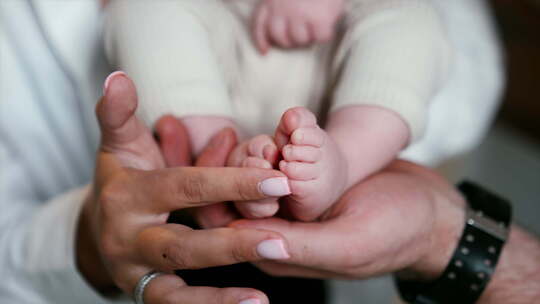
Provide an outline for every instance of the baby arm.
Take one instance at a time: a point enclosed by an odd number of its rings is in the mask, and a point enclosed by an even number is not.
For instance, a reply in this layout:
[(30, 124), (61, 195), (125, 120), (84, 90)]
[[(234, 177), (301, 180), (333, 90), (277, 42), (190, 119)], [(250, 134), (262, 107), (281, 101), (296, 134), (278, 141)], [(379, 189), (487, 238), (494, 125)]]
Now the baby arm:
[(322, 43), (327, 42), (333, 38), (336, 24), (343, 12), (344, 0), (262, 0), (254, 13), (252, 28), (253, 36), (257, 47), (262, 54), (267, 53), (271, 45), (287, 48), (303, 47), (316, 43)]

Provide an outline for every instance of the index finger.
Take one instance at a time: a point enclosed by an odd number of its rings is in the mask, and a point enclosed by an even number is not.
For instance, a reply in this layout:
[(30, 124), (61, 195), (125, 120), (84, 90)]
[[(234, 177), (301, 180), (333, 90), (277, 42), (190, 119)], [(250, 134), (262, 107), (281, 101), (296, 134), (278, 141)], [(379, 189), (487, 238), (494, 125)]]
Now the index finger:
[(291, 194), (287, 177), (281, 172), (274, 170), (253, 168), (195, 167), (180, 167), (148, 172), (144, 176), (140, 184), (144, 186), (142, 194), (153, 204), (144, 204), (154, 210), (158, 209), (159, 212), (168, 212), (181, 209), (207, 205), (213, 203), (227, 201), (241, 201), (258, 200), (270, 197), (279, 197)]

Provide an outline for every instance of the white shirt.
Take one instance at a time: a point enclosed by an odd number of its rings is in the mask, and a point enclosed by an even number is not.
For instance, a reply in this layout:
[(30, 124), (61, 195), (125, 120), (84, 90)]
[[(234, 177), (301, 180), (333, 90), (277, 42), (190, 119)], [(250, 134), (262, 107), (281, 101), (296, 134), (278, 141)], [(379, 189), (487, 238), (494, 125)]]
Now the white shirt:
[[(102, 52), (99, 8), (96, 0), (65, 1), (61, 0), (1, 0), (0, 5), (0, 276), (0, 303), (109, 303), (90, 288), (77, 270), (74, 251), (76, 225), (83, 199), (87, 190), (85, 186), (91, 179), (98, 136), (93, 108), (101, 92), (101, 85), (108, 71)], [(501, 87), (501, 78), (498, 52), (483, 2), (472, 0), (436, 0), (447, 21), (450, 33), (463, 60), (460, 64), (455, 78), (469, 86), (456, 84), (456, 88), (447, 94), (438, 111), (440, 119), (428, 122), (426, 141), (410, 148), (419, 151), (409, 157), (427, 162), (447, 157), (471, 148), (479, 142), (491, 119)], [(442, 114), (451, 110), (455, 116), (451, 121)], [(459, 106), (448, 104), (453, 99)], [(459, 126), (454, 125), (455, 119), (459, 119)]]

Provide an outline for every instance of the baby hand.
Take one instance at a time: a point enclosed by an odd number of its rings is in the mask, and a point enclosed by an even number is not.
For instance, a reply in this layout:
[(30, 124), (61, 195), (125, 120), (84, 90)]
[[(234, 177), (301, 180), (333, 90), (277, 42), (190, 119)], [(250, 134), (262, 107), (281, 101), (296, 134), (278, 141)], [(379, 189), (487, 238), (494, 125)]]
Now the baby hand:
[(272, 44), (285, 48), (290, 48), (307, 46), (313, 43), (322, 43), (330, 41), (333, 37), (335, 30), (335, 26), (343, 11), (343, 0), (261, 0), (261, 1), (255, 12), (253, 23), (253, 34), (257, 47), (262, 54), (266, 54)]
[[(244, 167), (270, 169), (277, 165), (278, 155), (278, 150), (273, 138), (267, 135), (260, 135), (242, 143), (236, 147), (229, 157), (227, 165), (231, 167)], [(251, 219), (270, 217), (276, 214), (279, 208), (278, 198), (269, 198), (264, 200), (249, 202), (235, 202), (236, 208), (243, 217)]]

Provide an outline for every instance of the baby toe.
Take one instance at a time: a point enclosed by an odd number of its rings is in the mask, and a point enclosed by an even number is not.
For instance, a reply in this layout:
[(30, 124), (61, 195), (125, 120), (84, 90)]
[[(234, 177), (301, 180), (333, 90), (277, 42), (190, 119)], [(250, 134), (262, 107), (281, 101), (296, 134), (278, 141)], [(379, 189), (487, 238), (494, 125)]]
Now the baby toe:
[(275, 134), (276, 142), (280, 148), (289, 142), (289, 136), (296, 130), (300, 128), (307, 127), (313, 127), (317, 126), (316, 116), (304, 107), (296, 107), (288, 110), (283, 114), (281, 118), (277, 129)]
[(273, 138), (267, 135), (258, 135), (250, 140), (248, 146), (248, 152), (249, 156), (257, 157), (261, 158), (265, 158), (265, 157), (264, 153), (268, 146), (270, 148), (274, 148), (277, 152), (277, 148), (273, 139)]
[(274, 199), (267, 199), (267, 200), (244, 202), (235, 202), (236, 208), (240, 213), (243, 217), (250, 219), (256, 219), (270, 217), (276, 214), (279, 208), (278, 202)]
[(315, 115), (310, 111), (304, 107), (295, 107), (286, 111), (283, 115), (281, 121), (283, 125), (285, 131), (289, 131), (286, 133), (291, 134), (295, 130), (299, 128), (306, 127), (312, 127), (317, 125), (317, 121)]
[(294, 161), (312, 163), (319, 161), (321, 159), (322, 155), (320, 148), (309, 146), (293, 145), (289, 144), (283, 148), (282, 153), (284, 160), (290, 162)]
[(327, 136), (325, 131), (318, 127), (311, 127), (309, 128), (302, 128), (295, 130), (291, 136), (291, 143), (294, 145), (306, 145), (316, 147), (322, 147), (324, 144)]
[(298, 180), (304, 181), (311, 180), (318, 178), (320, 174), (320, 169), (318, 165), (309, 163), (281, 161), (279, 164), (280, 171), (284, 173), (289, 179)]

